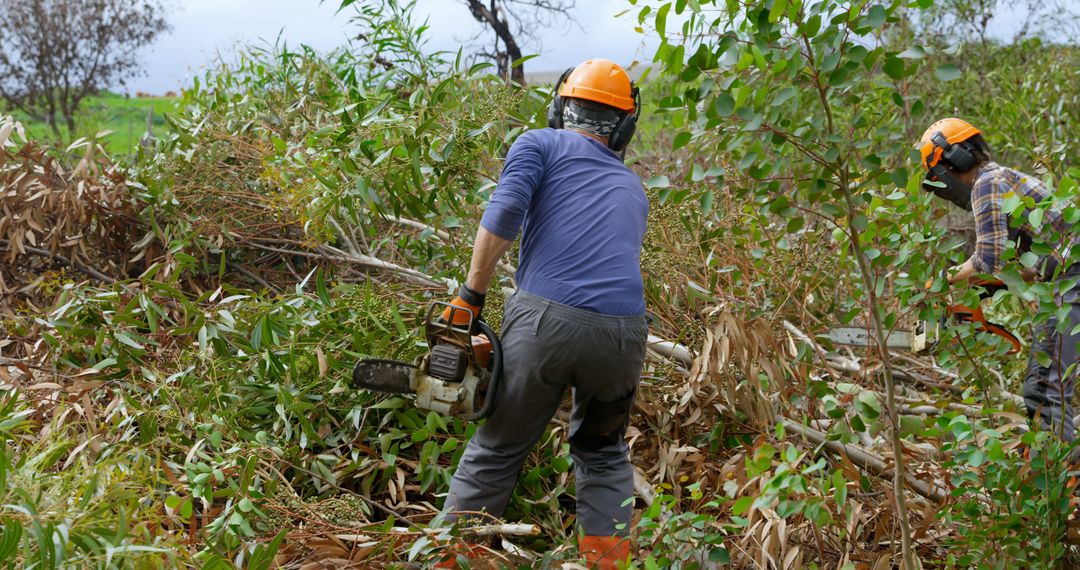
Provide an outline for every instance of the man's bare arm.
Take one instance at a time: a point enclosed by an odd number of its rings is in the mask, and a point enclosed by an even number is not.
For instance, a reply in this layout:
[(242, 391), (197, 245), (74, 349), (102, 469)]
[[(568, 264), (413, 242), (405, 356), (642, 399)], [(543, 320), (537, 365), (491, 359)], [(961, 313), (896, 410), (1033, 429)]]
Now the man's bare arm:
[(948, 272), (948, 283), (953, 284), (962, 283), (967, 281), (977, 273), (973, 260), (970, 258), (960, 265), (950, 268)]
[(481, 226), (475, 238), (470, 268), (466, 283), (469, 288), (479, 293), (486, 293), (497, 264), (513, 243), (490, 232)]

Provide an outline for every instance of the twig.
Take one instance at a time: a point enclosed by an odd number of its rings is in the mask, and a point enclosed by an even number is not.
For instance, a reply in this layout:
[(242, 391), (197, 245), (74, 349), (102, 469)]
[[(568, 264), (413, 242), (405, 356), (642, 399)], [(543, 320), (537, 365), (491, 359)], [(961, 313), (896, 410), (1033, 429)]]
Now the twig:
[(327, 218), (337, 231), (341, 239), (346, 245), (350, 253), (354, 255), (361, 255), (360, 251), (361, 251), (351, 235), (345, 231), (332, 215)]
[[(81, 264), (58, 253), (53, 253), (47, 250), (29, 246), (23, 245), (22, 250), (28, 253), (58, 261), (100, 281), (110, 284), (117, 284), (119, 280), (94, 269)], [(6, 240), (0, 240), (0, 246), (6, 248), (10, 248), (10, 243)]]
[(280, 290), (258, 275), (239, 264), (227, 261), (226, 263), (227, 267), (237, 271), (252, 280), (261, 285), (270, 291)]
[(381, 217), (387, 221), (416, 229), (430, 231), (432, 236), (443, 242), (449, 242), (451, 238), (450, 234), (444, 230), (438, 229), (419, 221), (388, 214), (380, 214)]

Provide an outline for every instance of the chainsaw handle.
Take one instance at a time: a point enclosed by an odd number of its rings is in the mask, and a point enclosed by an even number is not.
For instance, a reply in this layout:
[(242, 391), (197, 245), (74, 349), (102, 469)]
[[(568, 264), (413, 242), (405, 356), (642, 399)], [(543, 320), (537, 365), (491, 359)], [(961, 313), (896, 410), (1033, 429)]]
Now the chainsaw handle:
[(970, 282), (970, 286), (975, 287), (980, 287), (984, 290), (980, 295), (980, 300), (992, 297), (996, 292), (1007, 288), (1003, 281), (996, 279), (975, 279)]
[(999, 337), (1008, 343), (1011, 347), (1006, 354), (1015, 354), (1021, 351), (1021, 342), (1014, 334), (999, 324), (988, 321), (985, 316), (980, 305), (973, 308), (960, 305), (952, 305), (947, 307), (947, 316), (951, 316), (959, 323), (974, 323), (976, 331), (991, 334)]
[(480, 332), (486, 336), (491, 341), (491, 375), (483, 407), (479, 411), (465, 419), (469, 421), (475, 421), (489, 417), (494, 410), (494, 404), (501, 381), (503, 361), (501, 342), (493, 329), (484, 320), (478, 320), (476, 324)]
[[(425, 319), (428, 325), (434, 325), (457, 331), (471, 331), (477, 320), (475, 313), (470, 308), (442, 301), (434, 301), (429, 304)], [(454, 325), (454, 315), (458, 312), (465, 312), (468, 316), (468, 322), (462, 326)], [(447, 322), (442, 319), (442, 315), (448, 308), (450, 318)], [(434, 317), (437, 307), (440, 316)]]

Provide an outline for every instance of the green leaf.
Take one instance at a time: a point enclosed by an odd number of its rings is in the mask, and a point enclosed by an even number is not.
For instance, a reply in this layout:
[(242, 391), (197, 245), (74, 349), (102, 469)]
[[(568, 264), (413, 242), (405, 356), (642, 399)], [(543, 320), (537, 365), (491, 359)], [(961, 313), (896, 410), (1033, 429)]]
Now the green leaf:
[(122, 331), (117, 331), (114, 333), (114, 337), (123, 344), (135, 349), (144, 351), (145, 347), (134, 340), (126, 333)]
[(1044, 214), (1044, 210), (1040, 208), (1036, 208), (1030, 212), (1028, 217), (1028, 221), (1034, 230), (1039, 230), (1042, 226)]
[(743, 496), (736, 500), (731, 510), (733, 515), (740, 516), (747, 512), (753, 503), (754, 499), (752, 496)]
[(677, 134), (674, 139), (672, 146), (672, 150), (676, 150), (684, 146), (689, 143), (692, 137), (691, 133), (687, 131), (684, 131)]
[(890, 77), (894, 79), (902, 79), (904, 76), (905, 66), (903, 61), (896, 57), (888, 57), (883, 64), (883, 71)]
[(778, 91), (772, 102), (772, 106), (776, 107), (781, 105), (799, 93), (796, 88), (788, 86)]
[(875, 4), (869, 11), (867, 15), (862, 22), (864, 26), (876, 29), (880, 27), (885, 21), (887, 17), (887, 12), (883, 5)]
[(726, 93), (720, 93), (714, 97), (713, 104), (713, 108), (719, 117), (729, 117), (734, 111), (735, 105), (735, 101), (733, 97)]
[(516, 68), (522, 66), (526, 62), (539, 56), (541, 54), (530, 54), (532, 55), (527, 55), (520, 58), (511, 63), (511, 67)]
[(961, 70), (954, 64), (944, 64), (939, 66), (935, 70), (935, 76), (939, 81), (946, 82), (961, 78)]
[(768, 21), (771, 23), (776, 23), (783, 14), (788, 4), (788, 0), (773, 0), (773, 3), (768, 15)]
[(913, 46), (896, 55), (896, 57), (903, 59), (921, 59), (925, 57), (926, 53), (922, 47), (918, 46)]
[(670, 187), (670, 182), (669, 178), (665, 175), (657, 175), (659, 176), (654, 176), (645, 181), (645, 186), (650, 189), (655, 189), (666, 188)]
[(1018, 214), (1023, 207), (1023, 202), (1020, 196), (1012, 191), (1006, 194), (1001, 207), (1003, 212), (1007, 214), (1014, 215)]
[(729, 552), (723, 547), (716, 547), (711, 550), (708, 557), (710, 562), (724, 564), (729, 564), (731, 560)]
[(658, 10), (655, 19), (655, 26), (658, 34), (661, 38), (665, 37), (667, 17), (671, 7), (671, 3), (667, 2)]

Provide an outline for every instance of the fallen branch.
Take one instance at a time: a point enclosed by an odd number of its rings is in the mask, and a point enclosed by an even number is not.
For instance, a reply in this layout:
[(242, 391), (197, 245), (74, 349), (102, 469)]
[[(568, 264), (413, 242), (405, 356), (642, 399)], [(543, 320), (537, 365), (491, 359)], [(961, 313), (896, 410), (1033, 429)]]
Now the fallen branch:
[[(536, 536), (541, 532), (538, 526), (532, 524), (514, 523), (512, 524), (501, 524), (459, 527), (458, 531), (463, 535), (477, 537), (504, 536)], [(447, 531), (447, 527), (425, 528), (393, 527), (386, 532), (393, 534), (410, 535), (441, 535)], [(356, 542), (364, 542), (372, 540), (371, 534), (377, 534), (377, 531), (368, 530), (366, 534), (344, 534), (334, 535), (340, 540)]]
[(647, 340), (647, 348), (648, 348), (665, 357), (682, 363), (684, 368), (689, 368), (693, 366), (693, 357), (690, 351), (686, 346), (670, 341), (661, 338), (654, 335), (648, 335)]
[[(786, 430), (793, 432), (807, 439), (816, 445), (824, 447), (834, 454), (848, 457), (854, 464), (875, 475), (887, 479), (893, 476), (893, 469), (889, 468), (884, 459), (870, 452), (856, 446), (831, 440), (823, 433), (778, 415), (776, 421), (784, 426)], [(906, 473), (903, 479), (909, 488), (924, 497), (939, 502), (944, 502), (948, 497), (943, 484), (931, 485)]]
[(252, 242), (247, 244), (257, 249), (288, 255), (292, 255), (328, 261), (339, 261), (388, 272), (398, 275), (411, 282), (428, 287), (437, 288), (446, 288), (446, 283), (439, 282), (435, 278), (418, 271), (368, 256), (354, 255), (330, 246), (323, 245), (319, 247), (319, 253), (301, 250), (286, 249)]

